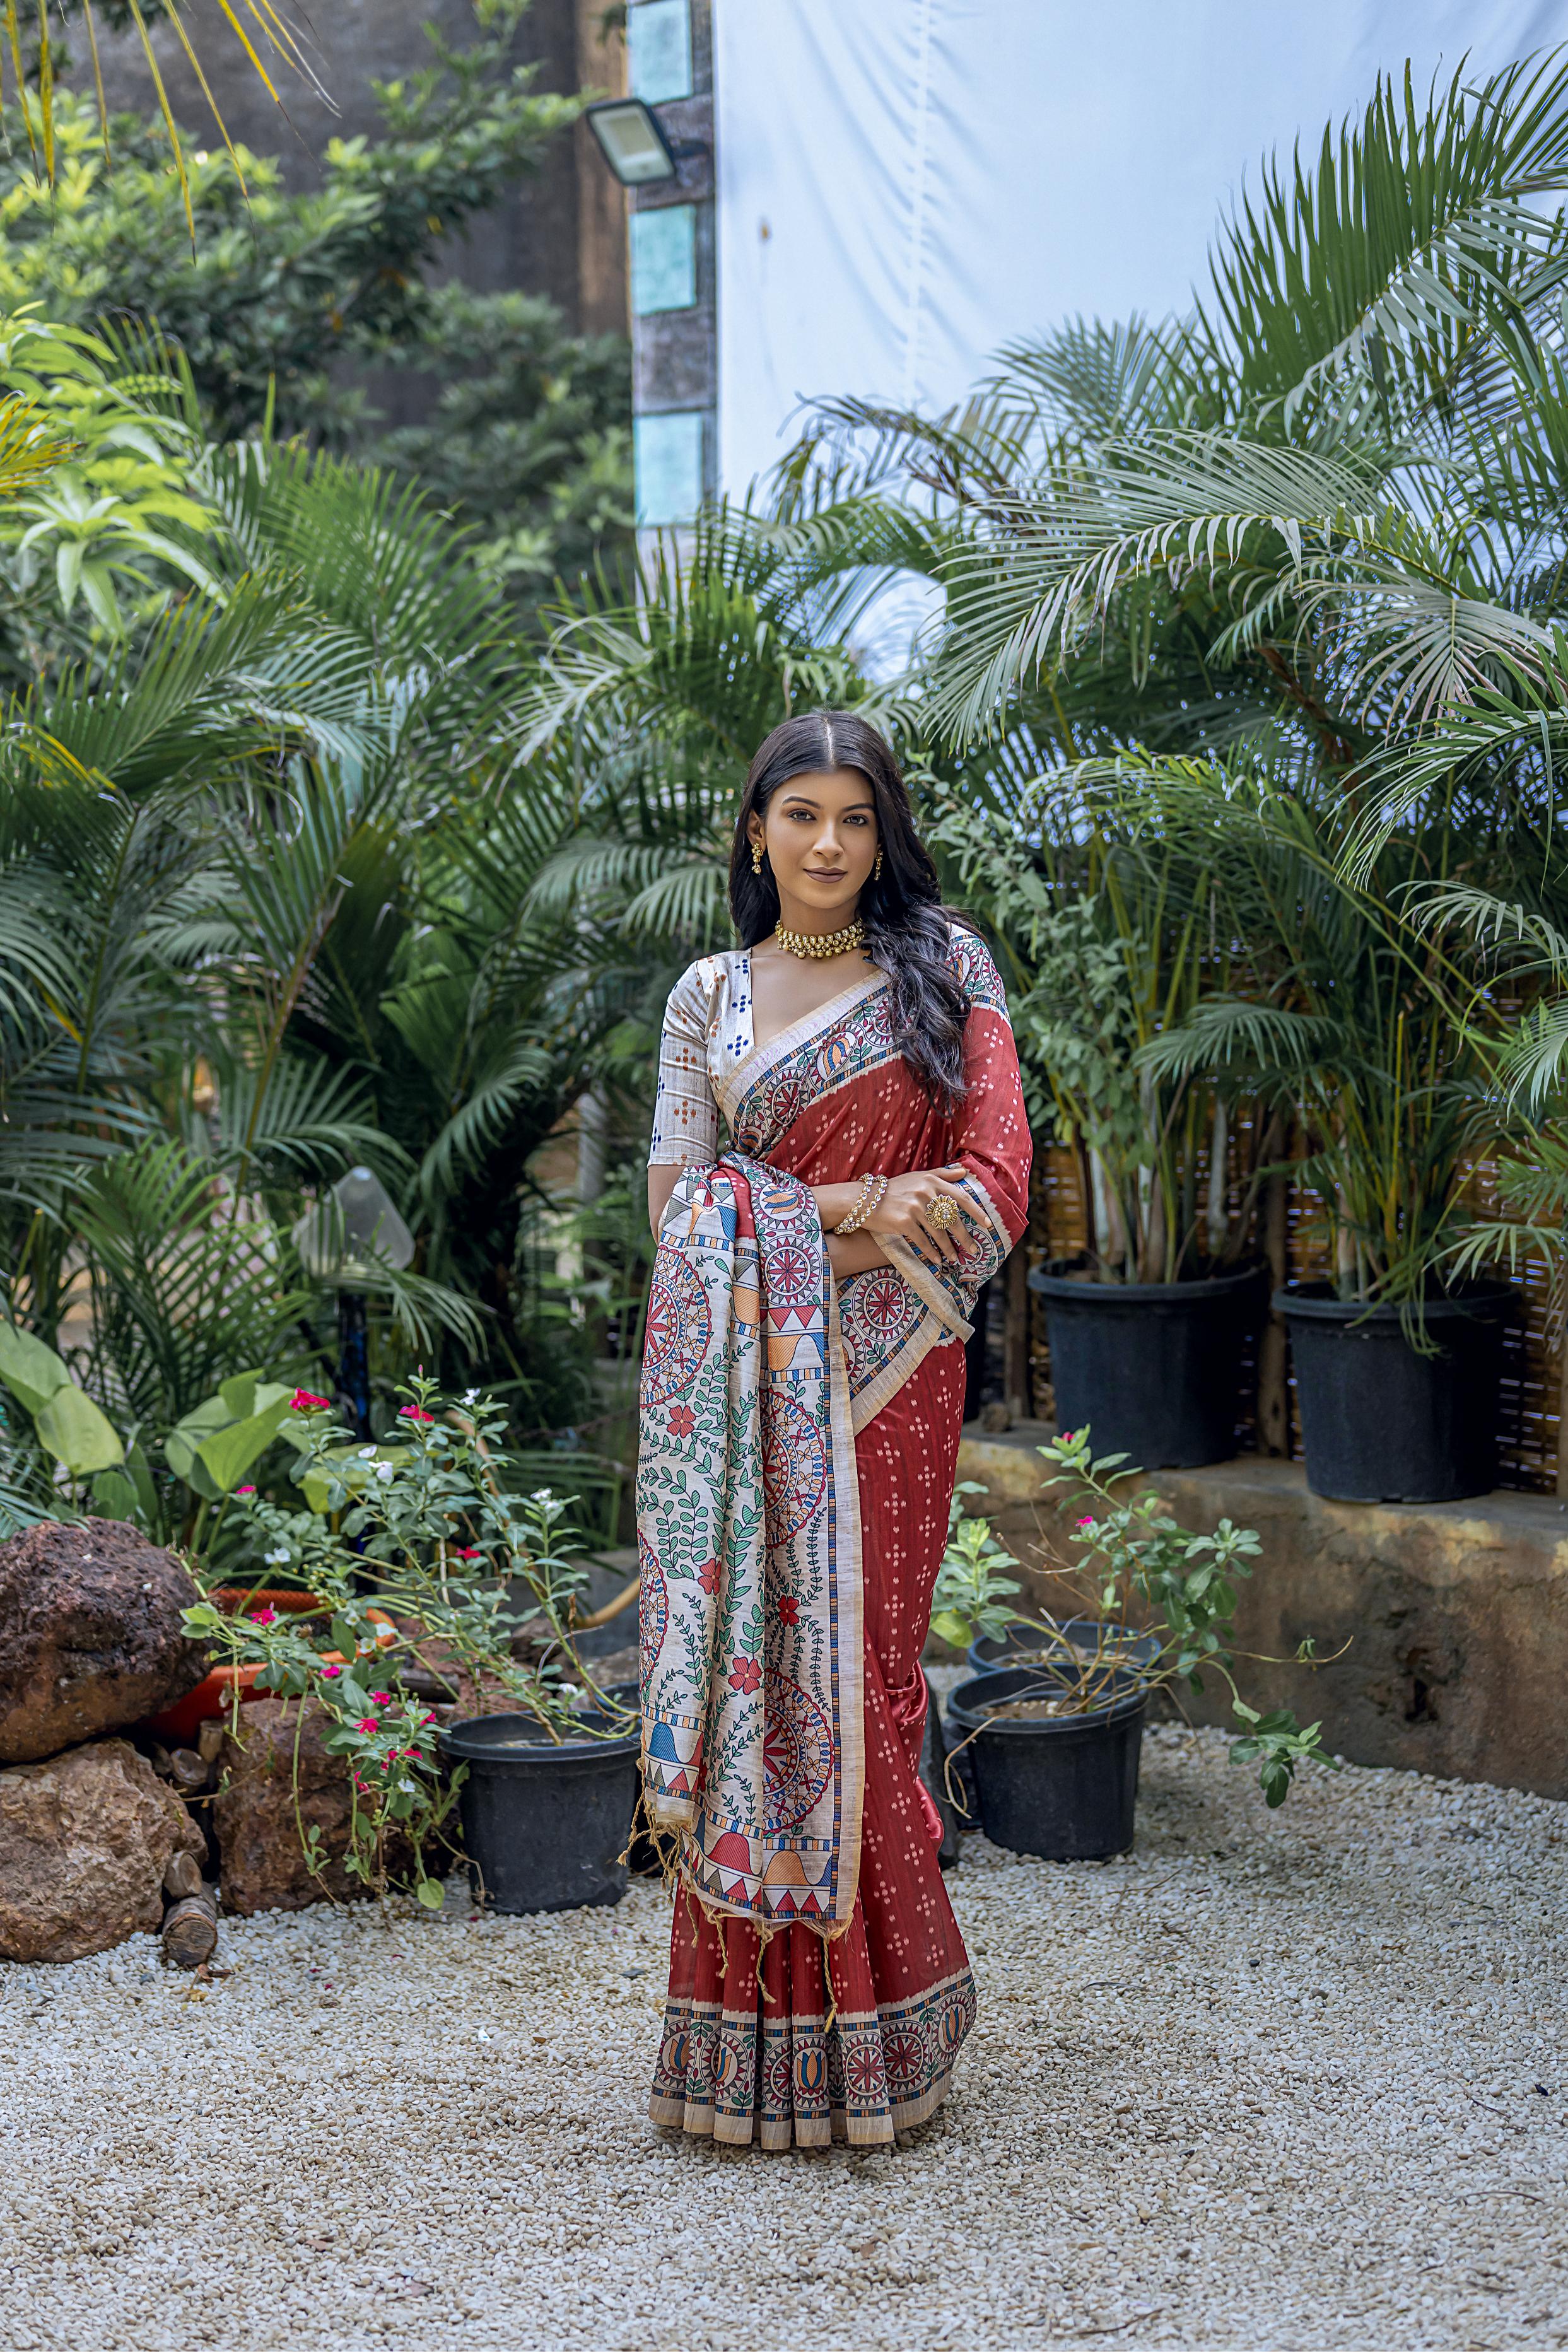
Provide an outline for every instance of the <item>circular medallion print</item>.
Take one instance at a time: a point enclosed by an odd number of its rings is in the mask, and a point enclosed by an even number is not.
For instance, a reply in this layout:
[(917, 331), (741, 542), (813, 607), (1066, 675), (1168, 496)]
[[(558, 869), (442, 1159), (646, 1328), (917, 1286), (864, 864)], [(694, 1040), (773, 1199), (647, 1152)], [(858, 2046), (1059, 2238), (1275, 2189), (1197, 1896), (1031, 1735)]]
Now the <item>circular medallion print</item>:
[(711, 1336), (711, 1319), (706, 1294), (699, 1278), (687, 1267), (677, 1262), (655, 1276), (649, 1294), (641, 1393), (644, 1405), (658, 1404), (688, 1386), (697, 1373)]
[(907, 1286), (900, 1277), (877, 1276), (868, 1284), (858, 1301), (859, 1311), (871, 1328), (884, 1337), (898, 1328), (906, 1318), (910, 1294)]
[(795, 1076), (782, 1077), (769, 1089), (766, 1099), (770, 1131), (776, 1136), (782, 1133), (799, 1115), (805, 1106), (805, 1095), (801, 1080)]
[(807, 1298), (815, 1300), (820, 1260), (805, 1247), (792, 1241), (770, 1250), (763, 1266), (768, 1305), (775, 1307), (792, 1305)]
[(795, 1683), (782, 1682), (770, 1693), (764, 1727), (763, 1758), (767, 1828), (772, 1832), (789, 1831), (805, 1819), (820, 1801), (831, 1779), (835, 1758), (831, 1725), (826, 1711), (810, 1694)]
[(825, 1435), (804, 1409), (792, 1399), (771, 1392), (765, 1401), (763, 1472), (769, 1547), (775, 1547), (790, 1539), (808, 1521), (822, 1501), (826, 1484), (827, 1460)]

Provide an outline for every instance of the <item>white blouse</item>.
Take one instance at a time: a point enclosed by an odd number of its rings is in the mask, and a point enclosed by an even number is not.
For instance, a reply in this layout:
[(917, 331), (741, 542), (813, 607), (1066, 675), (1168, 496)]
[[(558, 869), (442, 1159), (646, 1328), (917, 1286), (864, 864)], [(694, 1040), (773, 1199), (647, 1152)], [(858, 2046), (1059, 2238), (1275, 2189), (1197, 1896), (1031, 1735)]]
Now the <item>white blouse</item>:
[(649, 1165), (679, 1167), (713, 1161), (720, 1149), (720, 1116), (717, 1095), (726, 1077), (753, 1049), (750, 951), (735, 950), (700, 960), (689, 966), (668, 997), (662, 1033)]

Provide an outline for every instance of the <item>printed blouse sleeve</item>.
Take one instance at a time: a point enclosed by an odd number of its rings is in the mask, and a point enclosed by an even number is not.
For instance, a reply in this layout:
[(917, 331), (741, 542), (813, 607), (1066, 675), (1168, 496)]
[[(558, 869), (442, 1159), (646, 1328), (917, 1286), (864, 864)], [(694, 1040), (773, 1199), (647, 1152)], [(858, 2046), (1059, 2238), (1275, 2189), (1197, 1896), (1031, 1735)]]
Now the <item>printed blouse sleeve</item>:
[(719, 1115), (708, 1072), (706, 1049), (710, 994), (699, 965), (689, 966), (668, 997), (662, 1031), (649, 1166), (684, 1166), (710, 1163), (719, 1156)]
[(1015, 1245), (1027, 1229), (1032, 1144), (1016, 1053), (1003, 982), (988, 950), (978, 937), (955, 924), (952, 934), (952, 961), (971, 1001), (964, 1039), (965, 1094), (955, 1122), (953, 1154), (981, 1187)]

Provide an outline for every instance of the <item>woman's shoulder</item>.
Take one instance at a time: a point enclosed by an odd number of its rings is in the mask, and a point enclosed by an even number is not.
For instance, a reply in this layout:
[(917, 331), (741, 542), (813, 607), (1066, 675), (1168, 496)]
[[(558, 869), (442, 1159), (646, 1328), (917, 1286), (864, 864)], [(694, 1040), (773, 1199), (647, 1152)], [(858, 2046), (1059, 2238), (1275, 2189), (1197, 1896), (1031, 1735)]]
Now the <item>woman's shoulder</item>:
[(947, 962), (970, 1000), (971, 1009), (989, 1009), (1007, 1018), (1007, 1003), (1003, 982), (994, 961), (982, 937), (966, 923), (950, 916)]
[(732, 984), (737, 971), (743, 964), (745, 950), (732, 950), (697, 959), (688, 965), (669, 992), (667, 1002), (667, 1021), (697, 1015), (705, 1023), (721, 986)]

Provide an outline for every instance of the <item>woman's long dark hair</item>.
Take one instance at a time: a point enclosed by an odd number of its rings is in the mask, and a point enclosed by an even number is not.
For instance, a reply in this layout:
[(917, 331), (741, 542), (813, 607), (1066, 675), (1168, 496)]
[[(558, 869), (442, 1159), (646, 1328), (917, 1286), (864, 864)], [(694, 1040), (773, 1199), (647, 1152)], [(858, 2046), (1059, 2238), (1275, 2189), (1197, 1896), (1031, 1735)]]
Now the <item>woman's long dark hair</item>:
[(870, 960), (889, 975), (893, 1042), (936, 1105), (949, 1110), (963, 1097), (963, 1043), (970, 1001), (947, 960), (951, 927), (934, 864), (916, 831), (907, 788), (889, 745), (866, 720), (848, 711), (819, 710), (789, 719), (769, 734), (754, 756), (742, 793), (732, 847), (729, 891), (732, 918), (742, 945), (749, 948), (773, 932), (781, 905), (769, 858), (754, 873), (748, 828), (752, 814), (763, 817), (774, 793), (803, 773), (852, 771), (866, 779), (874, 797), (882, 873), (868, 878), (858, 903)]

